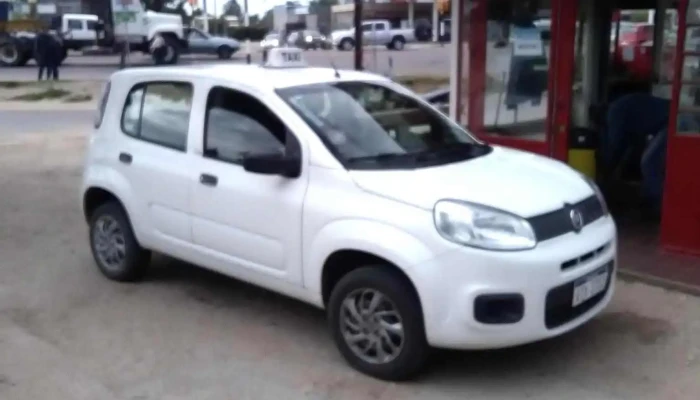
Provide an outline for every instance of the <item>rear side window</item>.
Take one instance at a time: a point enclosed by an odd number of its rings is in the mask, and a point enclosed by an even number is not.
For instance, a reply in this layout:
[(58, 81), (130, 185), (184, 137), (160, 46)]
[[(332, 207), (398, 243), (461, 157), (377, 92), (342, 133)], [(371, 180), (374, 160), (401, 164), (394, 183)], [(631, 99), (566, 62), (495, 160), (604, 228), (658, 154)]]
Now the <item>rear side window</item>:
[(87, 30), (92, 30), (92, 31), (96, 30), (97, 22), (98, 21), (87, 21)]
[(96, 129), (100, 127), (103, 119), (106, 107), (110, 92), (111, 86), (111, 81), (108, 81), (104, 87), (101, 94), (100, 101), (98, 105), (97, 113), (95, 117), (94, 126)]
[(154, 144), (185, 152), (186, 147), (193, 92), (192, 84), (181, 82), (152, 82), (137, 85), (131, 90), (127, 98), (122, 114), (121, 128), (124, 133), (132, 137)]

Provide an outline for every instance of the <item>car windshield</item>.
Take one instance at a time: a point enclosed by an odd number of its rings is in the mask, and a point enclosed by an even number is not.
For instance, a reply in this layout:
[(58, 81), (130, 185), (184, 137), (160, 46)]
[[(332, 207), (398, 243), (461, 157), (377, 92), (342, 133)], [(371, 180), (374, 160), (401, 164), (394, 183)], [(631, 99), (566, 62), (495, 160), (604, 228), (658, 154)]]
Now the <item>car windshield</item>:
[(483, 155), (490, 151), (490, 147), (477, 141), (459, 125), (440, 112), (413, 96), (380, 84), (357, 81), (346, 81), (285, 88), (276, 92), (302, 117), (348, 169), (384, 169), (424, 167), (462, 161)]
[(200, 37), (207, 38), (209, 37), (209, 34), (203, 31), (196, 28), (191, 28), (191, 33), (195, 35)]

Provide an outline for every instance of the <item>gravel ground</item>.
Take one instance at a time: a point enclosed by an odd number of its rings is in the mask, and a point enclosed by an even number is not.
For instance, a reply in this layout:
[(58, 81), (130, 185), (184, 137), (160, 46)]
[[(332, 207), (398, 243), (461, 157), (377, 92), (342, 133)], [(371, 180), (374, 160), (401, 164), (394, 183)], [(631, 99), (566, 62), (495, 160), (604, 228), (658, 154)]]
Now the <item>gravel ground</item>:
[(697, 399), (700, 388), (700, 299), (640, 284), (619, 283), (616, 297), (606, 313), (577, 331), (555, 340), (507, 350), (483, 352), (436, 352), (429, 372), (418, 382), (398, 385), (376, 381), (353, 372), (339, 357), (327, 334), (322, 313), (312, 308), (228, 278), (162, 257), (157, 260), (147, 281), (132, 285), (111, 283), (98, 274), (88, 250), (85, 224), (79, 208), (78, 191), (80, 166), (85, 140), (78, 128), (58, 132), (0, 136), (0, 314), (0, 400), (83, 399), (341, 399), (583, 399)]

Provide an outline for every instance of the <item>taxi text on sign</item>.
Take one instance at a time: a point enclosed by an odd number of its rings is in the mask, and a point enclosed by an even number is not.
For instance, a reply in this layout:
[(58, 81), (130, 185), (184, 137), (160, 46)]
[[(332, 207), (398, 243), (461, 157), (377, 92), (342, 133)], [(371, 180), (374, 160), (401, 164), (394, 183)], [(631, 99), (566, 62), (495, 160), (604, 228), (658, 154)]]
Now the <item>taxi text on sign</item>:
[(273, 48), (268, 55), (266, 66), (271, 67), (283, 68), (286, 67), (305, 67), (306, 63), (301, 50), (297, 48), (286, 48)]

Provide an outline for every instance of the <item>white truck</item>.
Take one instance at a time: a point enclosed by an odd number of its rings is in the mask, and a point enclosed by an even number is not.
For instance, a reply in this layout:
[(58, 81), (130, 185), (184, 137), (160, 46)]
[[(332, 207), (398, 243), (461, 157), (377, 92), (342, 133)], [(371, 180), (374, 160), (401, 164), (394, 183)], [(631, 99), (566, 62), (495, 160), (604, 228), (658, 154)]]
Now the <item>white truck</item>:
[[(61, 35), (64, 50), (63, 59), (67, 56), (69, 50), (78, 51), (96, 44), (96, 28), (98, 21), (98, 16), (90, 14), (57, 14), (48, 19), (48, 27), (50, 31)], [(31, 29), (30, 25), (35, 21), (31, 20), (24, 20), (18, 22), (10, 21), (6, 24), (10, 27), (10, 32), (0, 39), (0, 66), (22, 66), (35, 57), (34, 50), (34, 40), (36, 36), (35, 30)], [(42, 23), (42, 21), (35, 22)]]
[[(387, 20), (367, 20), (362, 22), (361, 28), (363, 32), (363, 45), (382, 45), (391, 50), (404, 50), (406, 43), (416, 42), (415, 32), (414, 28), (405, 28), (395, 29), (391, 27), (391, 23)], [(332, 42), (334, 47), (340, 50), (352, 50), (355, 46), (355, 28), (350, 29), (334, 31), (331, 35)]]
[(128, 43), (130, 50), (151, 54), (155, 64), (176, 64), (180, 55), (188, 46), (183, 19), (187, 15), (191, 16), (192, 10), (186, 0), (182, 0), (176, 10), (181, 13), (167, 13), (146, 9), (141, 1), (111, 0), (110, 8), (105, 22), (96, 15), (88, 14), (60, 14), (52, 17), (47, 24), (37, 19), (5, 22), (5, 33), (0, 32), (0, 66), (23, 66), (34, 57), (34, 42), (37, 26), (49, 27), (50, 31), (61, 36), (65, 58), (69, 50), (81, 50), (87, 47), (95, 46), (103, 48), (120, 49), (123, 43)]
[[(153, 60), (156, 64), (176, 64), (182, 51), (187, 48), (187, 40), (182, 16), (177, 14), (157, 12), (161, 10), (149, 10), (145, 8), (141, 1), (126, 2), (122, 0), (111, 0), (111, 24), (98, 32), (98, 44), (102, 47), (120, 47), (124, 42), (128, 43), (130, 51), (138, 51), (152, 54)], [(185, 1), (181, 1), (179, 7), (184, 7), (188, 15), (192, 14), (191, 6)]]

